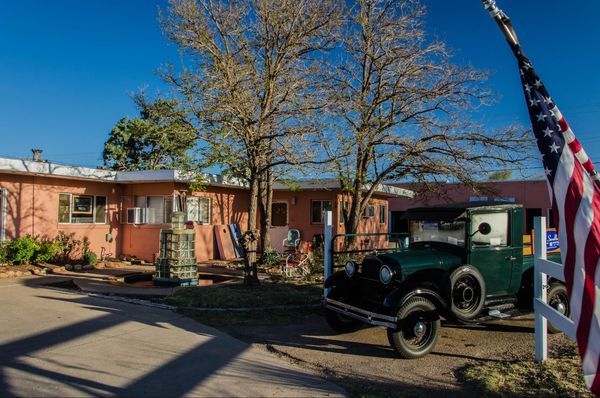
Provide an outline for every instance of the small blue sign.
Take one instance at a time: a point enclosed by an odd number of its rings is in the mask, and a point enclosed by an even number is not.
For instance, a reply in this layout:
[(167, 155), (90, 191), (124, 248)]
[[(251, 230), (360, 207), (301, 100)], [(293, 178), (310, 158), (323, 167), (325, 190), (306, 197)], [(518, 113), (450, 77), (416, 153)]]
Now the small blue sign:
[(559, 250), (560, 248), (557, 231), (553, 230), (547, 230), (546, 233), (546, 246), (547, 252), (550, 252)]

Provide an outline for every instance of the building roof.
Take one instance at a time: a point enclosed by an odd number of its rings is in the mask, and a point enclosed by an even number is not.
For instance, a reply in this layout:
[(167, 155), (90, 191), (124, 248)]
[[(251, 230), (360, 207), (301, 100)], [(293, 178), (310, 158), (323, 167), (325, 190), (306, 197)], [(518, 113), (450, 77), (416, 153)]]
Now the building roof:
[[(335, 179), (312, 179), (310, 180), (305, 180), (295, 181), (289, 184), (275, 183), (274, 188), (276, 190), (320, 190), (324, 189), (329, 190), (337, 190), (341, 189), (341, 184), (339, 180)], [(413, 192), (407, 189), (384, 184), (380, 184), (380, 186), (376, 188), (375, 193), (382, 196), (395, 197), (406, 197), (413, 198)], [(369, 189), (371, 185), (367, 185), (364, 189)]]
[[(88, 167), (67, 165), (43, 160), (41, 161), (0, 157), (0, 173), (41, 176), (46, 177), (129, 184), (160, 182), (179, 182), (184, 183), (193, 181), (192, 173), (176, 170), (150, 170), (128, 171), (113, 171)], [(317, 179), (313, 180), (303, 180), (296, 182), (292, 186), (276, 183), (274, 190), (321, 190), (325, 189), (332, 190), (337, 190), (341, 188), (340, 181), (333, 179)], [(209, 186), (217, 186), (233, 188), (247, 188), (243, 180), (218, 174), (202, 173), (201, 178), (202, 182)], [(413, 192), (408, 189), (381, 184), (375, 191), (378, 195), (390, 197), (413, 197)]]
[(114, 181), (116, 177), (117, 173), (113, 171), (84, 167), (67, 165), (46, 161), (39, 161), (19, 159), (15, 159), (0, 157), (0, 172), (12, 174), (20, 174), (50, 177), (59, 177), (69, 179), (104, 181)]

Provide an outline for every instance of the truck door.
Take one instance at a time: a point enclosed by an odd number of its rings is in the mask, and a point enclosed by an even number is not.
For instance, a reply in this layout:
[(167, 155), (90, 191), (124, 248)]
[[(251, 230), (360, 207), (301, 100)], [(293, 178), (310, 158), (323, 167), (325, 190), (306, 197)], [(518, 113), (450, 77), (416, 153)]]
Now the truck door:
[[(503, 211), (494, 211), (471, 213), (471, 227), (471, 250), (469, 258), (470, 264), (478, 268), (485, 280), (486, 284), (486, 291), (488, 296), (497, 295), (508, 294), (511, 283), (514, 262), (517, 260), (514, 255), (511, 239), (509, 210)], [(485, 235), (477, 230), (481, 223), (487, 223), (491, 227), (491, 231)]]

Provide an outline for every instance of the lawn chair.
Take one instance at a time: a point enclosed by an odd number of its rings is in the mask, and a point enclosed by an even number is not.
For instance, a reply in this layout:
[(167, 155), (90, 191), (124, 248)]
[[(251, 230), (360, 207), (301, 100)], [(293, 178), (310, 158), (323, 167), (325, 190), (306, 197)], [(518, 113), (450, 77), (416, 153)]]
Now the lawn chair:
[(286, 253), (295, 252), (298, 248), (300, 244), (300, 237), (301, 239), (300, 231), (296, 229), (290, 229), (287, 234), (287, 238), (283, 240), (283, 252)]
[(288, 252), (285, 263), (284, 267), (283, 272), (286, 277), (292, 277), (296, 274), (304, 275), (308, 275), (310, 272), (308, 265), (309, 256), (311, 249), (311, 243), (298, 241), (298, 243), (294, 251)]

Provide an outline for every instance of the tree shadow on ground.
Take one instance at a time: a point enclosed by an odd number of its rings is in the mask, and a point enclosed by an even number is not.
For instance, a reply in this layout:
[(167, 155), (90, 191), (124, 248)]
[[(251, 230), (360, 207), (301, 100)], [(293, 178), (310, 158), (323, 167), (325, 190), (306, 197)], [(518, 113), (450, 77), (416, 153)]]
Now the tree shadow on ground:
[[(320, 386), (310, 381), (304, 373), (279, 367), (270, 362), (260, 362), (245, 355), (249, 345), (229, 338), (213, 329), (199, 324), (172, 311), (143, 307), (121, 302), (56, 290), (52, 293), (44, 288), (31, 296), (36, 304), (51, 307), (58, 301), (64, 303), (65, 308), (86, 309), (85, 318), (65, 323), (48, 330), (41, 324), (37, 332), (0, 344), (0, 395), (7, 397), (17, 396), (23, 385), (34, 383), (35, 387), (29, 391), (39, 391), (43, 396), (66, 391), (76, 395), (155, 396), (184, 396), (193, 392), (216, 375), (233, 378), (238, 374), (240, 385), (231, 384), (231, 392), (201, 389), (208, 395), (220, 394), (233, 395), (253, 373), (266, 383), (284, 390), (290, 386), (304, 385), (311, 392), (323, 394)], [(161, 331), (179, 329), (188, 335), (189, 343), (180, 344), (158, 341), (143, 341), (142, 347), (147, 347), (147, 351), (136, 357), (127, 357), (126, 352), (111, 358), (114, 349), (109, 346), (111, 341), (118, 342), (119, 334), (138, 331), (142, 341), (148, 332), (153, 336), (167, 336)], [(97, 363), (85, 357), (86, 349), (105, 340), (107, 345), (96, 357)], [(118, 373), (119, 369), (133, 369), (137, 377), (129, 379)], [(20, 282), (31, 287), (40, 288), (39, 280), (30, 279)], [(148, 359), (156, 356), (165, 359), (155, 367), (150, 366)], [(18, 377), (21, 386), (16, 386), (14, 377)], [(110, 365), (99, 369), (98, 364)]]

